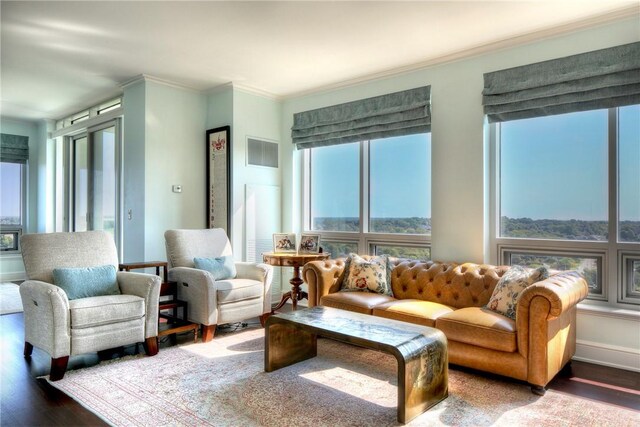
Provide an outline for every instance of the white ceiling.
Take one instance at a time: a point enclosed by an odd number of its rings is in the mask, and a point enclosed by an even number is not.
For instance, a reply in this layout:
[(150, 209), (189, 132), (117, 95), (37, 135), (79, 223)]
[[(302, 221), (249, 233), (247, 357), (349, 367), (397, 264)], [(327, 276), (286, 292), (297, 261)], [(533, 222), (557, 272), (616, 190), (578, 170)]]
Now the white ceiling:
[(639, 0), (540, 0), (536, 1), (306, 2), (175, 2), (63, 2), (1, 1), (0, 109), (3, 116), (31, 119), (44, 118), (61, 118), (119, 93), (121, 84), (142, 73), (200, 90), (205, 90), (230, 82), (283, 97), (310, 91), (398, 69), (415, 67), (480, 47), (527, 35), (542, 36), (555, 28), (574, 28), (576, 24), (601, 21), (639, 13)]

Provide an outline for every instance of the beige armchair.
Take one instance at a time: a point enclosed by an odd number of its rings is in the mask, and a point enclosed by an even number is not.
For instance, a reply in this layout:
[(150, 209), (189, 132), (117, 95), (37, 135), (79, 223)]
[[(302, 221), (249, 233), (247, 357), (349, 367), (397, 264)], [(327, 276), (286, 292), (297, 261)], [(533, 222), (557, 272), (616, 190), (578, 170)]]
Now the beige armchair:
[(262, 324), (271, 310), (271, 298), (272, 266), (260, 263), (236, 262), (237, 277), (231, 279), (215, 280), (210, 272), (194, 268), (194, 258), (213, 258), (232, 255), (231, 245), (224, 229), (204, 229), (202, 230), (169, 230), (165, 232), (165, 239), (169, 272), (169, 280), (177, 282), (178, 298), (188, 302), (188, 320), (201, 325), (203, 342), (211, 341), (215, 333), (216, 325), (237, 322), (258, 316)]
[(54, 284), (53, 269), (58, 268), (74, 268), (112, 265), (118, 269), (118, 257), (113, 237), (104, 231), (38, 234), (23, 235), (21, 239), (22, 255), (28, 280), (21, 284), (20, 291), (24, 312), (25, 340), (24, 356), (30, 358), (34, 346), (46, 351), (51, 357), (50, 379), (54, 381), (64, 378), (69, 356), (143, 342), (147, 355), (152, 356), (158, 352), (157, 334), (158, 330), (158, 304), (160, 288), (160, 278), (153, 275), (123, 272), (117, 272), (117, 283), (121, 294), (81, 298), (69, 300), (65, 291)]

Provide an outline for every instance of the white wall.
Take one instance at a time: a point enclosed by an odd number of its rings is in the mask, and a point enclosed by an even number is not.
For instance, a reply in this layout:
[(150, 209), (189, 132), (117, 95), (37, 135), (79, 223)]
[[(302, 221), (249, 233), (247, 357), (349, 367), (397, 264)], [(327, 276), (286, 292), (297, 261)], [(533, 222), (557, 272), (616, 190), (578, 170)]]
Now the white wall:
[[(284, 137), (283, 146), (283, 228), (300, 232), (302, 191), (301, 153), (292, 150), (290, 134), (294, 113), (430, 84), (432, 91), (432, 257), (439, 260), (481, 262), (498, 262), (490, 259), (486, 243), (489, 238), (487, 227), (488, 222), (487, 163), (488, 142), (484, 138), (484, 118), (482, 106), (483, 73), (637, 41), (640, 37), (640, 23), (634, 18), (519, 46), (339, 89), (286, 100), (283, 105), (282, 133)], [(640, 370), (640, 342), (640, 320), (635, 314), (615, 315), (594, 322), (590, 320), (594, 315), (581, 310), (579, 314), (578, 357), (588, 358), (583, 344), (600, 345), (598, 352), (599, 361), (621, 359), (612, 353), (612, 348), (631, 354), (636, 363), (624, 367)], [(604, 326), (607, 332), (605, 343), (601, 330)]]
[(123, 219), (123, 262), (137, 262), (145, 260), (145, 175), (146, 165), (145, 161), (146, 95), (146, 85), (144, 80), (140, 80), (124, 88), (123, 99), (123, 136), (122, 143), (123, 161), (122, 165)]
[[(240, 256), (243, 260), (247, 257), (245, 230), (246, 224), (244, 206), (246, 184), (280, 185), (281, 179), (280, 169), (251, 166), (247, 165), (247, 137), (255, 137), (275, 141), (281, 144), (282, 136), (280, 131), (281, 111), (281, 104), (276, 100), (249, 93), (234, 88), (233, 119), (232, 131), (233, 139), (233, 228), (232, 243), (236, 257)], [(274, 210), (280, 215), (281, 200), (272, 200)]]
[[(246, 161), (246, 147), (247, 137), (257, 137), (282, 143), (282, 135), (280, 130), (281, 116), (281, 103), (276, 100), (239, 89), (229, 85), (208, 94), (207, 129), (230, 125), (231, 129), (232, 186), (231, 205), (232, 224), (231, 241), (234, 252), (234, 257), (238, 260), (246, 260), (245, 226), (246, 228), (244, 205), (246, 184), (280, 185), (281, 179), (281, 168), (275, 169), (247, 166)], [(272, 201), (280, 213), (280, 200)]]
[[(206, 116), (206, 96), (202, 93), (152, 82), (146, 82), (145, 128), (145, 260), (166, 260), (164, 234), (165, 230), (179, 228), (206, 228), (205, 128)], [(172, 185), (182, 185), (182, 193), (176, 193), (172, 191)]]
[[(144, 79), (124, 88), (123, 101), (124, 117), (123, 126), (124, 260), (128, 262), (166, 260), (164, 233), (167, 229), (182, 228), (205, 228), (206, 183), (205, 178), (205, 129), (207, 106), (206, 96), (201, 93)], [(182, 185), (182, 193), (176, 193), (172, 191), (172, 185)], [(127, 218), (131, 209), (131, 219)]]

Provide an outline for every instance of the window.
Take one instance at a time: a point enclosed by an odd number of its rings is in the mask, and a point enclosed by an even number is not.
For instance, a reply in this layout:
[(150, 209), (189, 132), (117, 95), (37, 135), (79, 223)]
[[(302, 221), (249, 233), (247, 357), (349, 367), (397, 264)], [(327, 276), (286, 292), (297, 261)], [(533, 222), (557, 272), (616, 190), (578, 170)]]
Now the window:
[(429, 247), (414, 247), (398, 245), (393, 245), (375, 244), (371, 252), (376, 255), (381, 255), (385, 254), (394, 257), (418, 260), (431, 260), (431, 251)]
[(493, 236), (495, 256), (499, 263), (535, 266), (547, 264), (551, 269), (580, 271), (587, 279), (590, 289), (589, 299), (605, 301), (610, 304), (639, 302), (635, 281), (635, 261), (621, 261), (622, 254), (640, 256), (640, 105), (626, 107), (588, 111), (503, 122), (490, 126), (497, 167), (494, 175), (495, 219)]
[(4, 253), (19, 250), (19, 238), (22, 232), (24, 225), (24, 215), (26, 199), (26, 187), (25, 183), (26, 171), (26, 165), (20, 163), (0, 162), (0, 181), (1, 185), (0, 198), (0, 251)]
[(380, 249), (409, 258), (430, 259), (429, 241), (431, 222), (430, 134), (413, 135), (323, 147), (307, 150), (307, 171), (305, 229), (321, 232), (323, 249), (334, 257), (344, 256), (350, 252), (365, 254), (383, 253)]

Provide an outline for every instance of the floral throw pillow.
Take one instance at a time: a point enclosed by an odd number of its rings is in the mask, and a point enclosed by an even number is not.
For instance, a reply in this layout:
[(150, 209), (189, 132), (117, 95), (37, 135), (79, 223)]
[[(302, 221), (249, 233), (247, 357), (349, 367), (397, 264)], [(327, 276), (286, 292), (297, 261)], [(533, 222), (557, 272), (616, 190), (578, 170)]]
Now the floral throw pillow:
[(345, 264), (345, 275), (341, 287), (341, 291), (364, 291), (373, 292), (386, 295), (392, 295), (391, 289), (390, 272), (388, 257), (385, 255), (374, 257), (367, 260), (356, 254), (350, 254)]
[(504, 315), (514, 320), (516, 317), (516, 310), (517, 302), (521, 294), (526, 288), (532, 284), (545, 279), (549, 276), (547, 268), (543, 266), (532, 270), (526, 269), (520, 266), (512, 266), (502, 277), (496, 286), (486, 308)]

